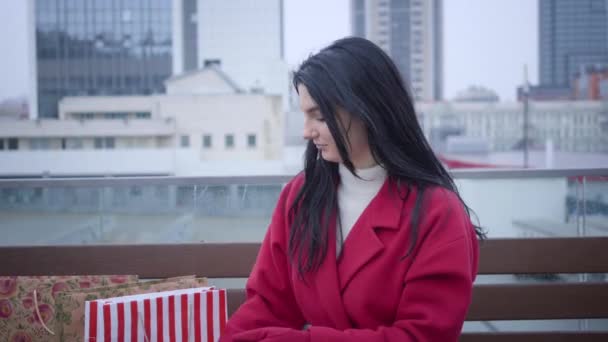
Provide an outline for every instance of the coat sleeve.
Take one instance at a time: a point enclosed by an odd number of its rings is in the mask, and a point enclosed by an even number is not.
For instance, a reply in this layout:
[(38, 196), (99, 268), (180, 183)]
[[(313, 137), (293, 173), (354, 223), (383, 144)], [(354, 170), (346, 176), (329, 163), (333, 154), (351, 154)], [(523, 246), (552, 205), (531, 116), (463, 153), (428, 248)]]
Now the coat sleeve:
[(287, 242), (286, 233), (288, 229), (287, 212), (289, 208), (290, 192), (293, 187), (293, 180), (282, 191), (265, 237), (263, 241), (254, 266), (246, 286), (247, 299), (231, 317), (220, 339), (223, 342), (234, 341), (233, 336), (239, 332), (250, 331), (260, 328), (275, 329), (279, 332), (286, 328), (293, 328), (300, 329), (305, 323), (295, 299), (291, 284), (290, 273), (288, 266)]
[(242, 334), (236, 340), (245, 341), (286, 342), (290, 341), (307, 342), (374, 342), (434, 341), (449, 342), (458, 340), (472, 296), (472, 286), (477, 270), (478, 244), (468, 216), (460, 209), (459, 202), (455, 205), (452, 199), (448, 198), (449, 205), (440, 204), (428, 209), (426, 217), (421, 224), (419, 243), (415, 251), (414, 258), (405, 278), (394, 323), (390, 326), (382, 326), (375, 329), (349, 329), (341, 331), (329, 327), (313, 326), (305, 331), (289, 329), (279, 332), (260, 329)]

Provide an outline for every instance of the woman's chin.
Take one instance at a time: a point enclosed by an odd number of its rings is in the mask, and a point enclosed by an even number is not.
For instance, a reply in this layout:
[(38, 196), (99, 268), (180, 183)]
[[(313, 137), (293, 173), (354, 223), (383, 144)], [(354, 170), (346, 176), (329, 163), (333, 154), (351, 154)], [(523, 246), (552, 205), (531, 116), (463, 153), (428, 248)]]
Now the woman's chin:
[(341, 162), (341, 158), (340, 157), (322, 150), (320, 154), (322, 159), (323, 159), (328, 162), (339, 163)]

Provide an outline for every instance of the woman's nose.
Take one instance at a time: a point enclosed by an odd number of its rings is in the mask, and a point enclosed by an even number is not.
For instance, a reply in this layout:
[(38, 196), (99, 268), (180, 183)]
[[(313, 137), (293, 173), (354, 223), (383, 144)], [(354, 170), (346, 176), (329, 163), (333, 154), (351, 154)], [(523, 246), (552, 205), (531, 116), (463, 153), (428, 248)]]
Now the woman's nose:
[(316, 139), (314, 138), (318, 137), (318, 132), (315, 130), (311, 128), (307, 127), (305, 127), (303, 133), (303, 138), (309, 140)]

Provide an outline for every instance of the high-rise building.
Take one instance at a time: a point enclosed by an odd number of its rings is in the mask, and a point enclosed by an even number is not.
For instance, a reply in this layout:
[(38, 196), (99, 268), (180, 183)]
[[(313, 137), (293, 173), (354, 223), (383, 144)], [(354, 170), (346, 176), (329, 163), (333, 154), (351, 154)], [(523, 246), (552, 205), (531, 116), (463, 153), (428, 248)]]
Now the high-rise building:
[(163, 83), (171, 74), (171, 0), (147, 0), (125, 1), (90, 0), (69, 1), (51, 0), (28, 0), (28, 15), (30, 34), (31, 104), (31, 117), (54, 118), (58, 117), (58, 103), (64, 96), (93, 95), (127, 95), (159, 93), (163, 91)]
[(283, 0), (174, 0), (174, 19), (173, 74), (179, 74), (215, 64), (232, 77), (237, 84), (246, 90), (284, 95), (284, 103), (287, 104), (288, 72), (287, 65), (284, 60), (283, 33)]
[(411, 87), (411, 91), (416, 100), (431, 101), (441, 100), (443, 95), (443, 39), (442, 24), (443, 7), (442, 0), (351, 0), (351, 22), (353, 35), (367, 38), (377, 44), (387, 52), (395, 62), (405, 80)]
[(608, 0), (539, 0), (539, 78), (541, 86), (562, 87), (570, 88), (577, 72), (582, 68), (592, 65), (608, 65)]
[(173, 0), (173, 64), (172, 71), (174, 75), (182, 73), (186, 71), (196, 70), (198, 67), (198, 4), (200, 0)]

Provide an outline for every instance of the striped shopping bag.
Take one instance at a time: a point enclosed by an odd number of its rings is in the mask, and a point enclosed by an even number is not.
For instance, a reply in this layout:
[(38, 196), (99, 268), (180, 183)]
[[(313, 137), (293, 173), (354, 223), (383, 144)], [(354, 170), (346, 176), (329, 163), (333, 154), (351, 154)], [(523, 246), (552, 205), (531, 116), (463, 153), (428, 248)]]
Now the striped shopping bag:
[(85, 302), (85, 342), (162, 342), (190, 342), (217, 341), (226, 324), (227, 318), (226, 290), (210, 287), (197, 288), (95, 300)]

